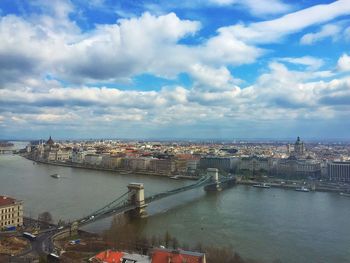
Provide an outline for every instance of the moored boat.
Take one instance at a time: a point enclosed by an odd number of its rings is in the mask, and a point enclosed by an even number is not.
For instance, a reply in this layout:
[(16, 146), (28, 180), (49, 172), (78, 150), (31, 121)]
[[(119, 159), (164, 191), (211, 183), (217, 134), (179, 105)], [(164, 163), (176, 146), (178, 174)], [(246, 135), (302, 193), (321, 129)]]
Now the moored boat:
[(265, 183), (261, 183), (253, 185), (253, 187), (260, 188), (270, 188), (270, 185), (269, 185)]
[(300, 186), (302, 187), (298, 187), (294, 190), (296, 191), (303, 192), (309, 192), (310, 190), (304, 186)]

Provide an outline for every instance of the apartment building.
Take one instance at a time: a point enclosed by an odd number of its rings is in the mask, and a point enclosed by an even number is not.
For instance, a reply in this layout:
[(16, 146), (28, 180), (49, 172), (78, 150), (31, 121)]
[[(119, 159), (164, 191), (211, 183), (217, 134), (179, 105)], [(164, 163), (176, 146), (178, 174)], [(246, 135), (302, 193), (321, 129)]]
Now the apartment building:
[(14, 226), (18, 227), (23, 225), (23, 206), (22, 201), (19, 201), (10, 197), (4, 196), (0, 196), (0, 228), (3, 229), (7, 227)]

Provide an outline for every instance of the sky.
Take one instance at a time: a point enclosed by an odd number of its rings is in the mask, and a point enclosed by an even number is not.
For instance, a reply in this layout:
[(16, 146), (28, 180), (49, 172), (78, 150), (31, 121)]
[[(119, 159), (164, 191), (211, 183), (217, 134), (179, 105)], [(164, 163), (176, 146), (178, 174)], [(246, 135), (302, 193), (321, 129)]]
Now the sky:
[(308, 139), (350, 139), (350, 0), (328, 1), (306, 0), (297, 1), (277, 0), (187, 0), (182, 1), (114, 0), (0, 0), (0, 139), (37, 139), (52, 136), (59, 139), (96, 138), (170, 138), (178, 139), (293, 138), (297, 136)]

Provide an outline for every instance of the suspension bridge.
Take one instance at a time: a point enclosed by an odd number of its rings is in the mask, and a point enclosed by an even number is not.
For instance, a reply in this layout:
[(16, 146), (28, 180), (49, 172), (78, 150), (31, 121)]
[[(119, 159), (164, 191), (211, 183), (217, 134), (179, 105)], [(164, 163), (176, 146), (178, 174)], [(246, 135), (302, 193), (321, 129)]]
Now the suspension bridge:
[(183, 192), (200, 187), (208, 187), (213, 188), (216, 190), (221, 190), (220, 186), (228, 183), (230, 184), (234, 183), (234, 177), (228, 177), (219, 179), (217, 169), (212, 169), (210, 172), (208, 168), (208, 174), (202, 177), (193, 184), (192, 184), (175, 189), (155, 194), (145, 197), (144, 192), (144, 188), (142, 183), (130, 183), (128, 186), (128, 190), (111, 202), (101, 208), (82, 218), (81, 218), (76, 221), (79, 227), (110, 216), (115, 214), (126, 213), (133, 217), (147, 217), (146, 206), (152, 202)]

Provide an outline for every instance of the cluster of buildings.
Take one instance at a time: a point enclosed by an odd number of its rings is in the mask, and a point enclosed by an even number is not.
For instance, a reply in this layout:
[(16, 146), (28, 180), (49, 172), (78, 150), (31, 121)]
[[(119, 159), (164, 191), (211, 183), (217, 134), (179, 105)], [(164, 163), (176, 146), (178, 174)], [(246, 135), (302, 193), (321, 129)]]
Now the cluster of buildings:
[(206, 263), (206, 258), (204, 253), (193, 252), (189, 251), (185, 251), (180, 249), (174, 250), (162, 248), (154, 248), (149, 256), (142, 255), (136, 254), (132, 254), (118, 251), (108, 250), (102, 252), (91, 258), (89, 261), (95, 263), (116, 263), (114, 262), (129, 263), (181, 263), (185, 262), (192, 263)]
[(307, 150), (303, 141), (298, 137), (294, 144), (278, 143), (260, 143), (242, 142), (229, 144), (219, 143), (196, 143), (184, 142), (180, 143), (168, 142), (134, 142), (104, 141), (67, 142), (55, 143), (50, 136), (48, 141), (27, 147), (27, 156), (34, 160), (46, 162), (56, 162), (93, 168), (99, 168), (148, 174), (155, 174), (168, 176), (176, 174), (197, 175), (208, 168), (216, 168), (225, 173), (233, 173), (254, 175), (263, 174), (271, 176), (282, 177), (312, 178), (317, 179), (323, 178), (328, 180), (350, 182), (350, 163), (346, 161), (350, 159), (350, 148), (343, 145), (326, 145), (318, 143), (310, 144)]

